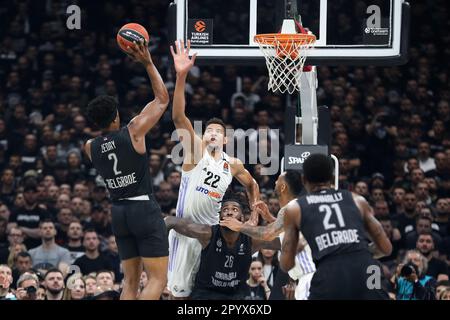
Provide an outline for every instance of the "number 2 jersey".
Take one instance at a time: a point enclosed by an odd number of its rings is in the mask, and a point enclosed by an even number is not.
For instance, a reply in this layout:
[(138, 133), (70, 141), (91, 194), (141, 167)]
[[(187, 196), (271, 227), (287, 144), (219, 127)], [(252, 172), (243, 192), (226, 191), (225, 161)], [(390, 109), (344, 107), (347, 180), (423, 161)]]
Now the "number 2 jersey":
[(368, 241), (361, 214), (353, 199), (351, 192), (344, 190), (337, 190), (329, 189), (318, 192), (309, 194), (301, 197), (297, 200), (301, 209), (301, 214), (300, 229), (311, 248), (314, 261), (317, 263), (326, 258), (344, 253), (359, 252), (364, 250), (368, 251)]
[(111, 197), (114, 200), (152, 194), (152, 182), (149, 169), (149, 163), (147, 154), (141, 154), (137, 153), (132, 144), (130, 135), (127, 125), (121, 129), (96, 138), (91, 143), (91, 154), (92, 162), (95, 168), (100, 174), (104, 180)]
[(190, 218), (196, 223), (212, 225), (219, 223), (219, 213), (221, 206), (221, 201), (233, 178), (231, 172), (231, 166), (229, 161), (229, 157), (226, 153), (222, 152), (220, 159), (216, 160), (205, 150), (202, 158), (196, 166), (191, 171), (183, 171), (180, 185), (179, 194), (176, 210), (176, 216), (182, 218)]

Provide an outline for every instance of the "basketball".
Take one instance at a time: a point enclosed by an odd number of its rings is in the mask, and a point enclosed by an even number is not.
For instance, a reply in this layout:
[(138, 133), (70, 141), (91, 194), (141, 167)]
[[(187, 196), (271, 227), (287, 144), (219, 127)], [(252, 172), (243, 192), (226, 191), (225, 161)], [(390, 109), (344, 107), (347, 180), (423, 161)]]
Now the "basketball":
[(124, 52), (128, 53), (131, 51), (126, 47), (130, 47), (133, 45), (133, 41), (139, 42), (143, 39), (148, 43), (149, 41), (149, 36), (147, 31), (142, 25), (135, 23), (128, 23), (122, 27), (117, 34), (117, 42), (119, 46)]
[(294, 42), (292, 40), (288, 41), (279, 41), (279, 45), (276, 48), (276, 54), (277, 58), (281, 59), (285, 59), (288, 55), (289, 56), (291, 60), (296, 60), (298, 57), (298, 51), (297, 47)]

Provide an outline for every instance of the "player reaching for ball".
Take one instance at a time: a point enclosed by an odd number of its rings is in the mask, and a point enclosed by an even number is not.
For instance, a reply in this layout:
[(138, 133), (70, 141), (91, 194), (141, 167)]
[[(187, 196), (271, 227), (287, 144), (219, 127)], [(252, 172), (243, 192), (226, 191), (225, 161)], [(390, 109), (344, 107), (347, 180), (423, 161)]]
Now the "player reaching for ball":
[[(202, 138), (197, 136), (190, 121), (185, 114), (185, 90), (186, 78), (195, 61), (196, 55), (189, 57), (190, 43), (188, 41), (186, 49), (183, 41), (177, 41), (175, 50), (171, 47), (172, 54), (177, 75), (174, 97), (172, 116), (178, 136), (182, 143), (184, 156), (182, 170), (182, 177), (176, 210), (177, 217), (190, 219), (196, 224), (214, 225), (218, 224), (222, 199), (234, 176), (245, 188), (251, 204), (259, 200), (259, 188), (256, 182), (245, 168), (240, 160), (229, 156), (223, 151), (223, 147), (227, 142), (225, 134), (225, 125), (222, 120), (214, 118), (207, 121), (205, 130)], [(169, 263), (168, 286), (174, 298), (187, 298), (191, 293), (194, 277), (198, 269), (202, 247), (196, 239), (189, 238), (171, 229), (169, 236)], [(254, 209), (250, 220), (256, 225), (258, 214)]]
[[(162, 217), (161, 210), (153, 195), (151, 176), (148, 167), (149, 160), (146, 152), (145, 135), (159, 120), (167, 108), (169, 101), (169, 95), (161, 77), (152, 61), (146, 42), (142, 36), (141, 41), (130, 44), (127, 48), (127, 53), (144, 66), (150, 79), (155, 98), (143, 108), (141, 112), (130, 121), (128, 125), (121, 128), (117, 100), (110, 96), (100, 96), (91, 101), (87, 108), (87, 115), (102, 131), (102, 135), (87, 142), (85, 146), (85, 151), (91, 160), (94, 166), (103, 178), (113, 201), (112, 212), (112, 227), (117, 243), (124, 274), (124, 283), (121, 299), (126, 300), (139, 299), (143, 300), (158, 299), (167, 283), (168, 250), (167, 230)], [(138, 290), (142, 265), (150, 280), (138, 296)]]

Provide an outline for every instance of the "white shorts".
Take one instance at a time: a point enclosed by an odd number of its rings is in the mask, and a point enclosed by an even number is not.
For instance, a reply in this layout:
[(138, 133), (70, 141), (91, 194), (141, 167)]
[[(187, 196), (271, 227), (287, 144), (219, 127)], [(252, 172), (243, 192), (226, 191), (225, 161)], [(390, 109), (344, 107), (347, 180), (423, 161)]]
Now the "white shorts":
[(310, 287), (311, 285), (311, 281), (314, 275), (314, 271), (310, 273), (304, 274), (300, 276), (298, 280), (299, 280), (295, 291), (295, 299), (298, 300), (307, 300), (309, 296)]
[(196, 274), (199, 268), (202, 248), (200, 242), (196, 239), (183, 236), (172, 229), (169, 233), (169, 259), (168, 282), (168, 288), (173, 296), (178, 298), (189, 297), (192, 291)]

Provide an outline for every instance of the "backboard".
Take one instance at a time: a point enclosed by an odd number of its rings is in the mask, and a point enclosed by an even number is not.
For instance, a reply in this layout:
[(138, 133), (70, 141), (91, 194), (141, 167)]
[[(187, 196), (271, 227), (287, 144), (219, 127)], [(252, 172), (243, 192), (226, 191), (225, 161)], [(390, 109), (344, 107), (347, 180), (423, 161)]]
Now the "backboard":
[[(315, 48), (309, 53), (307, 64), (318, 65), (392, 65), (405, 63), (409, 36), (409, 4), (404, 0), (292, 0), (296, 2), (303, 26), (313, 32), (317, 38)], [(264, 59), (257, 45), (253, 39), (256, 34), (278, 32), (285, 17), (285, 0), (228, 0), (224, 1), (208, 0), (176, 0), (170, 9), (171, 23), (171, 39), (191, 39), (193, 51), (198, 53), (198, 61), (210, 63), (264, 63)]]

